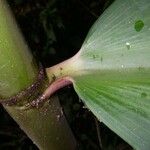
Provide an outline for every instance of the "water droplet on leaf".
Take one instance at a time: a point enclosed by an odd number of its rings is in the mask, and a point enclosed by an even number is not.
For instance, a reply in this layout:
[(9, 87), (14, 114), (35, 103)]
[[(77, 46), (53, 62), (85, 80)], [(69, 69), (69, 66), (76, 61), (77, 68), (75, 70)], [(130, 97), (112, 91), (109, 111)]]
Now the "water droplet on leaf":
[(137, 22), (136, 20), (134, 27), (137, 32), (141, 31), (144, 26), (144, 22), (142, 20), (138, 20)]
[(141, 92), (141, 97), (147, 97), (147, 94), (143, 92), (142, 94)]
[(126, 42), (126, 46), (128, 50), (132, 47), (131, 46), (129, 42)]

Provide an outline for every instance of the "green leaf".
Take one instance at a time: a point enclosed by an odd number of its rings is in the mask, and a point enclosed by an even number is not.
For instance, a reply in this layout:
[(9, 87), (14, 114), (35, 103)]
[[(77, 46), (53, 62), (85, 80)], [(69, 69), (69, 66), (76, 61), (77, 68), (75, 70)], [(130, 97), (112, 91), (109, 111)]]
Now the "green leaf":
[(116, 0), (104, 13), (96, 22), (88, 34), (79, 54), (79, 59), (82, 65), (79, 69), (83, 74), (74, 76), (74, 86), (76, 91), (88, 107), (100, 121), (104, 122), (107, 126), (115, 132), (135, 148), (139, 150), (150, 150), (150, 1), (148, 0)]

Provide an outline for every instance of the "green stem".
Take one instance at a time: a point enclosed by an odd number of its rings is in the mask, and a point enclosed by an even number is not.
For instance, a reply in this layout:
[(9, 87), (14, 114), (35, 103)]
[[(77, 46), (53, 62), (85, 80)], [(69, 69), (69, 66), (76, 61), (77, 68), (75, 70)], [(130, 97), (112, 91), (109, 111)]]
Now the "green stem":
[(34, 63), (34, 61), (33, 57), (28, 49), (28, 47), (19, 31), (17, 26), (10, 12), (6, 3), (2, 0), (0, 0), (0, 73), (1, 71), (0, 78), (0, 99), (2, 99), (10, 97), (15, 95), (22, 90), (23, 90), (28, 87), (31, 83), (35, 81), (38, 73), (38, 69), (36, 63)]
[(14, 20), (9, 10), (7, 5), (4, 0), (0, 0), (0, 102), (5, 101), (7, 104), (8, 98), (10, 101), (16, 99), (12, 106), (10, 106), (3, 104), (4, 107), (12, 117), (20, 126), (27, 134), (38, 147), (42, 150), (74, 150), (76, 147), (76, 143), (71, 131), (63, 114), (62, 109), (59, 103), (57, 98), (53, 98), (50, 100), (48, 100), (38, 108), (33, 107), (28, 105), (34, 100), (37, 99), (45, 91), (49, 84), (46, 78), (42, 77), (38, 77), (39, 75), (39, 70), (35, 62), (33, 57), (30, 52), (27, 45), (22, 37)]
[(81, 69), (83, 65), (81, 59), (79, 58), (80, 54), (80, 50), (78, 53), (69, 59), (56, 65), (46, 69), (47, 76), (49, 80), (50, 84), (48, 88), (43, 92), (42, 98), (45, 99), (49, 97), (55, 92), (59, 89), (70, 84), (74, 83), (73, 77), (77, 75), (82, 75), (80, 74), (86, 73)]
[(61, 78), (68, 76), (75, 76), (84, 72), (79, 71), (82, 66), (82, 62), (79, 58), (80, 54), (80, 50), (78, 53), (69, 59), (56, 65), (49, 68), (46, 68), (46, 72), (50, 83), (53, 82), (58, 79)]
[(58, 98), (54, 97), (52, 97), (52, 98), (45, 102), (44, 106), (38, 109), (34, 108), (34, 109), (25, 110), (20, 107), (12, 106), (8, 106), (4, 105), (4, 106), (7, 111), (14, 119), (26, 133), (31, 139), (39, 148), (41, 150), (75, 150), (76, 146), (76, 143), (74, 138), (68, 125), (64, 115), (61, 107), (59, 103)]

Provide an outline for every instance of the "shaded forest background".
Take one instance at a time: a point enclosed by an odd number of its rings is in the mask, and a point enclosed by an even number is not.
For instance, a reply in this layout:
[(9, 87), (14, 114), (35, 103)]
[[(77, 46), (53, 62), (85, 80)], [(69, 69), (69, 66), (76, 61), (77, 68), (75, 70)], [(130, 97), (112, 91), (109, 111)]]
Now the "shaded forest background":
[[(94, 22), (102, 13), (114, 0), (8, 0), (8, 1), (20, 27), (26, 40), (34, 55), (44, 66), (44, 67), (48, 67), (60, 62), (74, 55), (80, 48), (90, 28)], [(99, 123), (89, 110), (85, 108), (83, 104), (71, 86), (58, 91), (57, 93), (59, 97), (62, 106), (67, 118), (69, 124), (77, 140), (79, 150), (131, 150), (132, 148), (114, 133), (106, 127), (103, 123)], [(39, 150), (26, 135), (4, 110), (0, 105), (0, 150)]]

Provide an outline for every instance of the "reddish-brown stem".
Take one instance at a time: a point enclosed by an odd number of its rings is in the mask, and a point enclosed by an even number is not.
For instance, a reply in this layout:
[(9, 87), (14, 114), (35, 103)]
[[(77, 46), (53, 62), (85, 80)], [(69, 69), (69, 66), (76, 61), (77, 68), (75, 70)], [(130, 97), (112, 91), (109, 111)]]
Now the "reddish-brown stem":
[(73, 79), (72, 78), (67, 76), (68, 77), (64, 77), (57, 79), (51, 84), (50, 85), (43, 94), (43, 97), (46, 98), (50, 97), (50, 96), (58, 90), (64, 87), (73, 83)]
[(49, 86), (42, 95), (43, 96), (41, 96), (37, 99), (31, 102), (30, 105), (34, 107), (37, 107), (38, 108), (40, 104), (41, 104), (53, 94), (58, 90), (64, 87), (73, 83), (73, 79), (70, 77), (66, 76), (66, 77), (59, 78), (57, 79), (49, 85)]
[(50, 85), (49, 86), (40, 97), (30, 103), (31, 106), (37, 107), (45, 101), (54, 93), (58, 90), (64, 87), (73, 83), (73, 78), (72, 80), (71, 76), (74, 76), (78, 74), (81, 74), (81, 72), (79, 71), (82, 66), (82, 61), (79, 59), (80, 51), (78, 53), (71, 58), (63, 62), (49, 68), (46, 68), (46, 73), (49, 80)]

